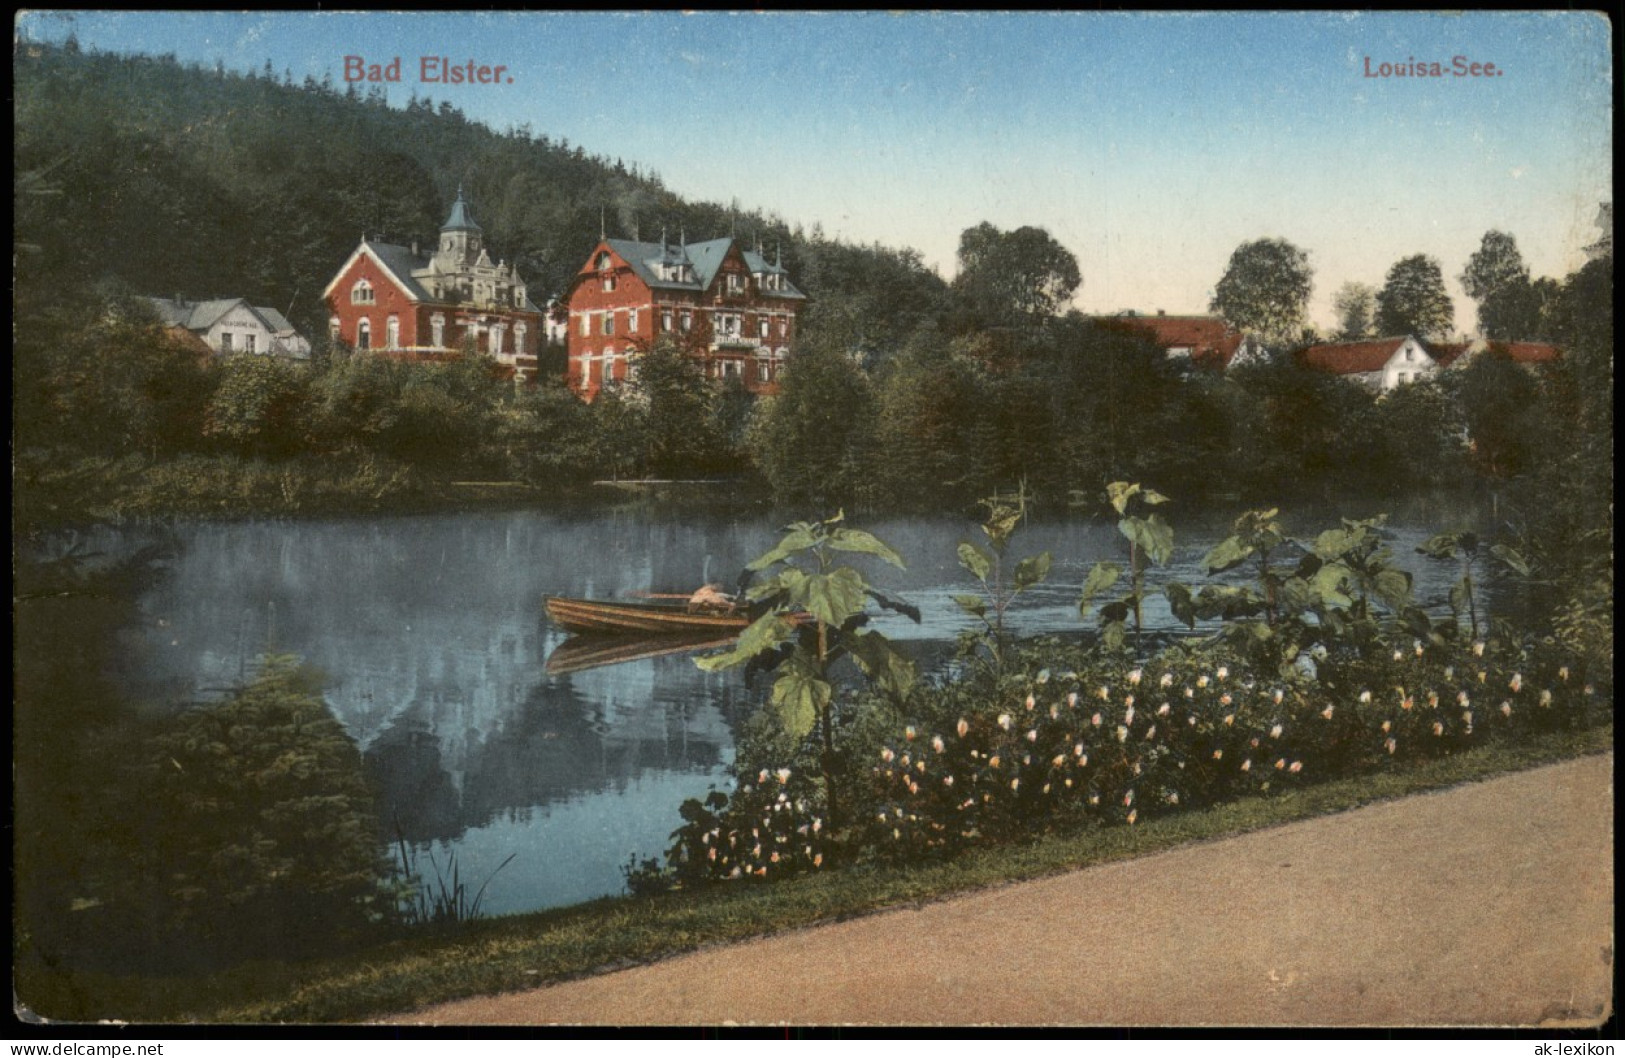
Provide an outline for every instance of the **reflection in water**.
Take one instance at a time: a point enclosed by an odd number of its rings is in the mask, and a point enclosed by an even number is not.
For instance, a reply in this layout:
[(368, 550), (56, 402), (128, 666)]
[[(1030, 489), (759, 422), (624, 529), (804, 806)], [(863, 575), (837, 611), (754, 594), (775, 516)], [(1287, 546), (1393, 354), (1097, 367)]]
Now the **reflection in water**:
[[(572, 643), (542, 618), (543, 595), (617, 599), (733, 578), (778, 538), (778, 520), (672, 515), (647, 507), (582, 514), (517, 512), (317, 521), (181, 525), (175, 532), (181, 550), (170, 576), (141, 599), (142, 624), (125, 639), (121, 678), (138, 698), (177, 701), (214, 698), (245, 682), (259, 653), (293, 652), (326, 674), (326, 700), (358, 743), (381, 790), (382, 822), (446, 863), (450, 851), (475, 887), (511, 852), (519, 855), (492, 881), (485, 904), (493, 912), (536, 909), (620, 891), (622, 863), (665, 850), (682, 800), (727, 784), (736, 728), (759, 698), (736, 673), (702, 673), (685, 651), (664, 652), (632, 640), (613, 648)], [(950, 598), (972, 586), (954, 561), (955, 545), (977, 533), (968, 521), (938, 517), (867, 525), (910, 560), (908, 571), (877, 570), (875, 582), (923, 609), (921, 625), (890, 614), (875, 623), (918, 656), (940, 656), (967, 622)], [(1099, 523), (1058, 522), (1030, 525), (1012, 545), (1019, 555), (1050, 549), (1056, 560), (1050, 582), (1020, 598), (1009, 619), (1018, 632), (1079, 635), (1077, 588), (1095, 560), (1123, 558), (1114, 527)], [(1413, 555), (1414, 546), (1437, 529), (1470, 525), (1447, 510), (1396, 516), (1394, 552), (1417, 576), (1417, 597), (1428, 603), (1444, 599), (1454, 569)], [(1199, 560), (1228, 527), (1227, 516), (1179, 518), (1176, 560), (1151, 576), (1200, 582)], [(636, 658), (602, 668), (589, 664), (606, 649)], [(1305, 534), (1337, 522), (1318, 515), (1290, 527)], [(1148, 627), (1171, 623), (1160, 601), (1147, 609)]]
[(695, 635), (663, 635), (633, 636), (573, 635), (557, 646), (548, 657), (546, 667), (547, 674), (556, 676), (601, 667), (675, 654), (691, 654), (728, 647), (738, 639), (737, 635), (719, 637), (709, 632)]

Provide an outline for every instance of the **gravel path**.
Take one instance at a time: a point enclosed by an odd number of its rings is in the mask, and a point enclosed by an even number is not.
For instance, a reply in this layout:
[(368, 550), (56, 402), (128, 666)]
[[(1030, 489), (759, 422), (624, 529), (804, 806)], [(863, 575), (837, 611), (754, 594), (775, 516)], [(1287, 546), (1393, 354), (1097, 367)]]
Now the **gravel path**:
[(1611, 1010), (1613, 967), (1613, 755), (1609, 753), (1233, 838), (732, 946), (536, 990), (455, 1002), (394, 1019), (404, 1024), (679, 1024), (1454, 1025), (1596, 1024)]

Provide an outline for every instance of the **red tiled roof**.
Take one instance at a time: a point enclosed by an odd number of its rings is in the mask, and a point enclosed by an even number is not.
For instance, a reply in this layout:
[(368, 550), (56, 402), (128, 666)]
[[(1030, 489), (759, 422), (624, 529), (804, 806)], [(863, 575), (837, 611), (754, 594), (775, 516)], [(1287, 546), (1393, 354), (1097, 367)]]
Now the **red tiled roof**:
[(1326, 343), (1308, 347), (1299, 354), (1303, 364), (1314, 369), (1340, 375), (1380, 371), (1406, 339), (1402, 336), (1359, 342)]
[(1434, 342), (1427, 345), (1428, 350), (1441, 368), (1449, 366), (1464, 355), (1473, 347), (1474, 343), (1470, 342)]
[(1504, 351), (1508, 357), (1518, 364), (1533, 364), (1553, 362), (1561, 359), (1561, 352), (1552, 344), (1533, 342), (1491, 342), (1488, 347), (1488, 351)]
[(1103, 320), (1107, 325), (1146, 336), (1163, 349), (1188, 348), (1193, 361), (1217, 361), (1219, 366), (1227, 366), (1242, 344), (1243, 335), (1221, 318), (1214, 316), (1126, 316), (1108, 317)]

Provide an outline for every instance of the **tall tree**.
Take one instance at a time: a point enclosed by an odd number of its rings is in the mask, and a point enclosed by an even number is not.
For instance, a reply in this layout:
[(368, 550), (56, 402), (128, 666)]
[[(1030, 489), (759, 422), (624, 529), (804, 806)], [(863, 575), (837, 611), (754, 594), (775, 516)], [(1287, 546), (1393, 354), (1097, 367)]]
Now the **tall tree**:
[(1030, 325), (1055, 315), (1080, 287), (1082, 279), (1076, 257), (1042, 228), (1025, 226), (1006, 233), (985, 222), (962, 232), (958, 253), (959, 272), (952, 286), (972, 312), (991, 325)]
[(1381, 334), (1391, 336), (1413, 334), (1419, 337), (1443, 337), (1450, 332), (1454, 318), (1454, 306), (1445, 289), (1441, 268), (1434, 258), (1419, 254), (1400, 260), (1388, 272), (1383, 287), (1377, 296), (1377, 329)]
[(1370, 337), (1376, 314), (1376, 289), (1368, 284), (1352, 281), (1343, 284), (1334, 296), (1334, 307), (1339, 321), (1337, 334), (1338, 340), (1353, 341)]
[(1284, 239), (1266, 238), (1243, 243), (1232, 254), (1210, 302), (1210, 310), (1216, 312), (1237, 328), (1260, 335), (1266, 343), (1279, 346), (1292, 344), (1301, 337), (1314, 276), (1306, 252)]
[(1478, 303), (1479, 327), (1486, 337), (1501, 339), (1531, 337), (1526, 333), (1518, 333), (1508, 329), (1528, 326), (1531, 306), (1536, 316), (1534, 323), (1538, 326), (1539, 302), (1533, 300), (1529, 271), (1522, 258), (1512, 235), (1492, 229), (1484, 234), (1480, 247), (1470, 258), (1460, 280), (1466, 293)]

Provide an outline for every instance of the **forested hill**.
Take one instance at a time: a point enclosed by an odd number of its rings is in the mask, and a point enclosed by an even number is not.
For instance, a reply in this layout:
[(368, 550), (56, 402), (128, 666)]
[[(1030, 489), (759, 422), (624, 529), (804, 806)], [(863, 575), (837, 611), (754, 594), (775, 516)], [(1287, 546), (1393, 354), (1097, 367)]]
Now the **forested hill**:
[[(99, 284), (103, 290), (194, 298), (241, 295), (286, 311), (311, 336), (326, 333), (320, 292), (363, 234), (432, 243), (459, 184), (470, 197), (494, 254), (516, 261), (537, 300), (561, 292), (597, 240), (602, 215), (612, 236), (684, 231), (694, 240), (729, 234), (782, 250), (795, 281), (816, 300), (811, 324), (836, 324), (845, 338), (883, 350), (939, 308), (946, 284), (910, 250), (851, 246), (769, 216), (708, 202), (688, 203), (662, 186), (659, 177), (525, 127), (500, 132), (470, 120), (449, 103), (416, 98), (403, 109), (390, 108), (381, 96), (270, 70), (248, 75), (181, 64), (174, 59), (81, 52), (74, 46), (23, 45), (15, 51), (15, 173), (19, 278), (61, 292)], [(797, 203), (777, 203), (794, 215)]]

